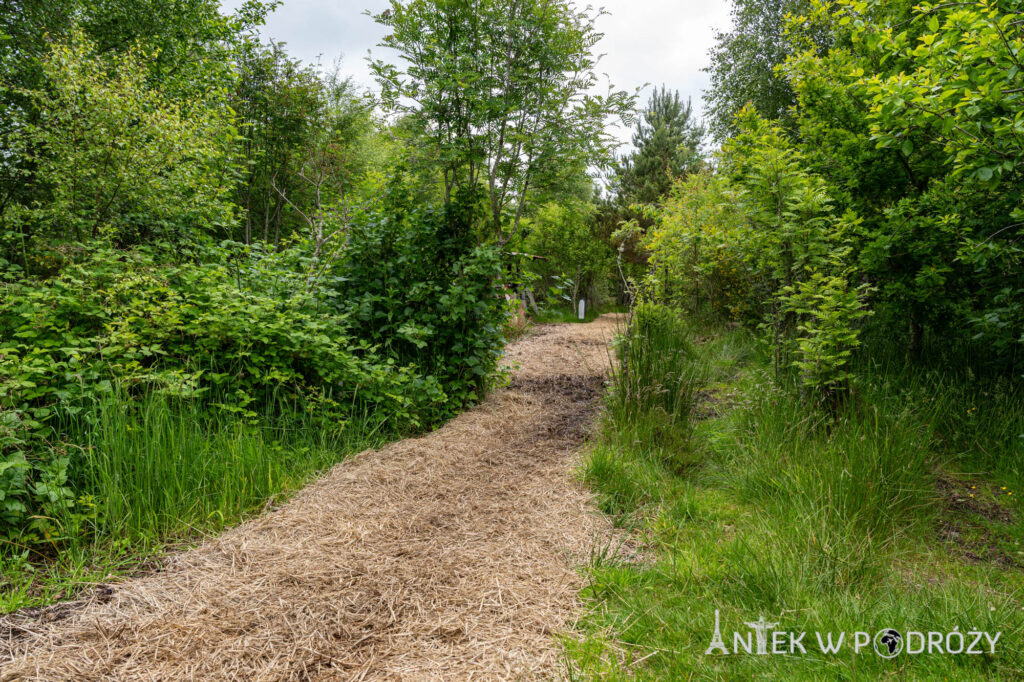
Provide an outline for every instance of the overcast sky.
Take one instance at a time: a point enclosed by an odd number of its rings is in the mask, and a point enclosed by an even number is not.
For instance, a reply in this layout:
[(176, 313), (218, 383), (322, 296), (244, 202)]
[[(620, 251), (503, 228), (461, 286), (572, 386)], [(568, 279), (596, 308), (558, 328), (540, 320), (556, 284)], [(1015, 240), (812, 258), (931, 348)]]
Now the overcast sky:
[[(599, 19), (598, 29), (605, 34), (596, 51), (605, 55), (599, 63), (598, 72), (607, 73), (615, 87), (631, 90), (646, 83), (657, 85), (664, 83), (692, 100), (696, 111), (702, 108), (701, 93), (709, 81), (702, 69), (707, 63), (707, 52), (713, 43), (714, 29), (728, 29), (730, 0), (607, 0), (594, 3), (605, 7), (611, 14)], [(385, 32), (362, 12), (367, 9), (377, 12), (389, 6), (387, 0), (284, 0), (284, 4), (269, 19), (262, 31), (263, 37), (287, 43), (289, 54), (308, 62), (319, 60), (328, 65), (343, 56), (342, 71), (352, 75), (356, 82), (368, 88), (375, 87), (365, 61), (368, 50), (384, 55), (376, 45)], [(233, 11), (243, 0), (221, 0), (225, 10)]]

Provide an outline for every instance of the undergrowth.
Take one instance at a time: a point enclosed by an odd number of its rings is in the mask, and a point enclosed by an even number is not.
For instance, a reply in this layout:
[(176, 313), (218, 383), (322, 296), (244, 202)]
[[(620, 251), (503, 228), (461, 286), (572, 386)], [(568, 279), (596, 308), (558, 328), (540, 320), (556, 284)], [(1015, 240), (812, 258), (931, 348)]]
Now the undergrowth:
[[(1024, 444), (1024, 409), (1000, 381), (951, 381), (948, 374), (861, 361), (854, 399), (829, 413), (773, 380), (769, 355), (746, 330), (685, 323), (666, 307), (639, 308), (620, 344), (616, 374), (600, 435), (592, 447), (581, 474), (626, 535), (628, 551), (599, 553), (589, 566), (581, 637), (566, 639), (567, 674), (571, 679), (874, 679), (892, 675), (916, 679), (1000, 679), (1024, 676), (1019, 635), (1024, 624), (1022, 523), (1018, 520), (1016, 493), (1022, 480), (1019, 453)], [(823, 654), (814, 642), (814, 632), (876, 633), (883, 628), (929, 632), (1001, 632), (995, 655), (901, 654), (890, 660), (877, 656), (870, 644), (856, 655), (848, 644), (839, 654)], [(717, 611), (730, 653), (733, 633), (750, 633), (746, 624), (763, 616), (780, 630), (806, 634), (807, 653), (789, 655), (707, 654)]]
[(48, 542), (20, 545), (9, 539), (0, 557), (0, 612), (41, 605), (74, 595), (83, 586), (152, 567), (162, 552), (202, 539), (280, 502), (316, 475), (349, 455), (380, 444), (396, 435), (393, 427), (371, 412), (357, 412), (348, 421), (332, 423), (313, 413), (282, 404), (265, 406), (259, 419), (209, 409), (209, 404), (153, 394), (136, 399), (116, 390), (93, 404), (64, 426), (70, 437), (58, 447), (67, 455), (59, 486), (80, 491), (74, 504), (55, 504), (45, 522)]

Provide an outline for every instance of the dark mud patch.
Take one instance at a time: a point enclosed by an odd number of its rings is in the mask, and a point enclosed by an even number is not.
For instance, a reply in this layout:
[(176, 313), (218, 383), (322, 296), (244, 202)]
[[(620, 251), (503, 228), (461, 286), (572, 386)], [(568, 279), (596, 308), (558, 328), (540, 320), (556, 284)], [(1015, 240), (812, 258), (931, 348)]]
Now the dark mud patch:
[(1012, 510), (998, 503), (994, 498), (999, 496), (1000, 491), (994, 486), (982, 481), (969, 481), (959, 480), (943, 473), (937, 480), (937, 488), (947, 510), (961, 514), (975, 515), (989, 522), (1007, 524), (1014, 523), (1014, 514)]
[(714, 419), (721, 416), (731, 407), (733, 403), (730, 395), (723, 395), (716, 391), (712, 390), (699, 390), (694, 394), (690, 416), (693, 421), (702, 421), (710, 419)]
[(539, 398), (549, 413), (547, 418), (543, 420), (524, 437), (527, 442), (543, 442), (567, 448), (573, 448), (582, 444), (593, 431), (594, 421), (606, 383), (604, 377), (591, 375), (559, 374), (539, 377), (516, 377), (511, 383), (508, 389), (526, 393)]
[(84, 595), (73, 601), (66, 601), (47, 606), (25, 608), (13, 613), (0, 616), (0, 641), (9, 644), (14, 641), (33, 634), (35, 626), (55, 623), (66, 619), (77, 611), (91, 604), (103, 604), (108, 602), (113, 598), (114, 588), (107, 585), (100, 585), (85, 591)]
[(597, 375), (565, 374), (556, 374), (543, 376), (522, 376), (514, 377), (508, 386), (509, 390), (518, 391), (538, 395), (546, 399), (552, 399), (568, 400), (572, 402), (587, 401), (599, 398), (606, 384), (605, 378)]

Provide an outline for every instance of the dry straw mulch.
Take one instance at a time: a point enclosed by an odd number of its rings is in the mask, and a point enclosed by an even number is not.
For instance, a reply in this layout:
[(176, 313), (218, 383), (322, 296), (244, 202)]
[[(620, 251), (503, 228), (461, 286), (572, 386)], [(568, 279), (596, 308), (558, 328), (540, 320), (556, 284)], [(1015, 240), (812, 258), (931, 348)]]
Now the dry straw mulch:
[(610, 315), (588, 325), (545, 325), (509, 347), (508, 357), (516, 366), (511, 385), (435, 432), (364, 453), (339, 465), (283, 506), (170, 559), (165, 570), (96, 590), (101, 596), (52, 622), (17, 614), (0, 621), (0, 679), (90, 680), (101, 679), (295, 680), (348, 679), (502, 679), (547, 678), (557, 675), (559, 647), (554, 634), (571, 623), (582, 578), (573, 566), (585, 561), (595, 541), (609, 530), (571, 474), (574, 457), (598, 403), (616, 322)]

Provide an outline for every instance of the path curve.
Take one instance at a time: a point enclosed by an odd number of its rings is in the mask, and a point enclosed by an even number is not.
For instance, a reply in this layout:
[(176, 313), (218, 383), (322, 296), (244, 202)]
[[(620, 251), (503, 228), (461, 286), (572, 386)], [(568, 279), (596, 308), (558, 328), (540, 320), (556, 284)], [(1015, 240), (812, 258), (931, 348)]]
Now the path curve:
[(594, 512), (589, 495), (571, 476), (575, 456), (596, 411), (610, 358), (608, 346), (618, 322), (606, 315), (591, 324), (543, 325), (508, 347), (508, 359), (518, 364), (510, 384), (435, 432), (364, 453), (338, 465), (283, 506), (170, 559), (162, 572), (121, 582), (56, 623), (22, 622), (0, 646), (0, 680), (158, 679), (163, 680), (500, 679), (547, 678), (557, 674), (559, 649), (554, 634), (571, 623), (582, 578), (574, 566), (586, 561), (596, 539), (608, 533), (607, 522)]

